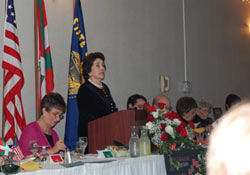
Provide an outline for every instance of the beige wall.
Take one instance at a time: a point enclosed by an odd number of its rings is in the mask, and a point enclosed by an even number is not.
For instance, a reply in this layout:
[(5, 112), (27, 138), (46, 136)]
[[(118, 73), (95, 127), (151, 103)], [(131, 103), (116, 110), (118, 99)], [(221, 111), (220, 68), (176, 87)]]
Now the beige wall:
[[(145, 95), (149, 101), (160, 92), (159, 75), (163, 74), (169, 76), (171, 82), (170, 91), (166, 93), (170, 98), (174, 108), (178, 98), (185, 95), (178, 90), (179, 83), (184, 80), (183, 36), (182, 13), (182, 0), (174, 0), (82, 0), (88, 48), (89, 52), (100, 51), (106, 55), (107, 73), (105, 82), (110, 88), (115, 101), (120, 109), (125, 109), (127, 97), (135, 92)], [(206, 97), (216, 106), (224, 107), (224, 100), (227, 94), (231, 92), (238, 94), (244, 98), (249, 97), (250, 83), (248, 79), (250, 72), (250, 51), (249, 47), (250, 35), (246, 30), (246, 23), (250, 13), (250, 5), (244, 3), (240, 0), (209, 0), (205, 1), (197, 0), (185, 0), (186, 4), (187, 66), (187, 79), (192, 81), (192, 93), (187, 95), (197, 98)], [(63, 95), (67, 100), (67, 80), (73, 13), (73, 0), (45, 0), (47, 11), (49, 38), (51, 47), (55, 78), (55, 90)], [(25, 85), (22, 93), (25, 112), (28, 123), (35, 119), (34, 54), (33, 0), (16, 0), (15, 4), (23, 68), (25, 79)], [(65, 119), (56, 128), (61, 138), (64, 136)], [(0, 2), (0, 26), (3, 26), (4, 4), (4, 0)], [(0, 27), (0, 54), (2, 58), (3, 38), (3, 27)], [(0, 69), (0, 91), (2, 92), (2, 68)], [(2, 113), (2, 104), (0, 109)], [(0, 94), (2, 100), (2, 93)]]

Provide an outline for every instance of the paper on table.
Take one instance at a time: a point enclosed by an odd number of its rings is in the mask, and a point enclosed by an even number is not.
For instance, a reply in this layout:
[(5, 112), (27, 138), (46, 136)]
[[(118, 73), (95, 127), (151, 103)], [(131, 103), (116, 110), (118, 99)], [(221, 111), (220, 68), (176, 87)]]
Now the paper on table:
[(23, 170), (26, 171), (31, 171), (40, 170), (44, 168), (35, 162), (33, 161), (29, 161), (24, 163), (23, 163), (20, 165)]

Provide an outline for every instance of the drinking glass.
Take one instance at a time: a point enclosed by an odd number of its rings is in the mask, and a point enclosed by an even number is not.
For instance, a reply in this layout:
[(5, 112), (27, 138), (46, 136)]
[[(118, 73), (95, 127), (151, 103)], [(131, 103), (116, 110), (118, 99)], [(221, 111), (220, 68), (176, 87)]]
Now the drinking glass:
[(77, 141), (76, 143), (76, 147), (75, 151), (80, 158), (82, 157), (83, 153), (83, 147), (81, 142)]
[(39, 149), (39, 145), (37, 140), (31, 140), (29, 143), (29, 149), (31, 153), (32, 153), (34, 157), (36, 157), (36, 153), (37, 153)]
[(211, 132), (211, 126), (207, 126), (206, 129), (205, 133), (206, 143), (208, 144), (209, 139)]
[(40, 154), (40, 159), (43, 163), (44, 162), (47, 160), (48, 156), (47, 150), (45, 149), (49, 146), (41, 146), (42, 150)]
[(202, 133), (196, 133), (196, 137), (199, 142), (200, 145), (202, 145), (202, 141), (204, 140), (204, 132), (200, 132)]
[(87, 137), (79, 137), (79, 142), (82, 142), (87, 144), (88, 142)]
[(88, 144), (88, 140), (87, 137), (79, 137), (79, 141), (81, 144), (83, 148), (83, 155), (84, 155), (86, 148)]
[(193, 140), (195, 137), (195, 133), (193, 128), (190, 128), (190, 129), (187, 134), (188, 134), (188, 138), (191, 140)]

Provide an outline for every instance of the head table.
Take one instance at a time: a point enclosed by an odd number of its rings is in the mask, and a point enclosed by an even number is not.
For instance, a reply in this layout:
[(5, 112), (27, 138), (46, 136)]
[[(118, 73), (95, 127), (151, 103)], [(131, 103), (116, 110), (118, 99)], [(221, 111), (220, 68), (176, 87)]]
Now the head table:
[(114, 175), (166, 175), (166, 172), (164, 160), (164, 156), (160, 155), (153, 155), (135, 158), (125, 157), (127, 158), (119, 158), (101, 159), (97, 159), (97, 155), (93, 155), (89, 156), (87, 155), (84, 159), (80, 159), (76, 161), (81, 161), (85, 164), (69, 168), (64, 167), (59, 164), (55, 164), (43, 163), (39, 164), (45, 169), (36, 171), (28, 172), (21, 171), (17, 174), (22, 175), (75, 175)]

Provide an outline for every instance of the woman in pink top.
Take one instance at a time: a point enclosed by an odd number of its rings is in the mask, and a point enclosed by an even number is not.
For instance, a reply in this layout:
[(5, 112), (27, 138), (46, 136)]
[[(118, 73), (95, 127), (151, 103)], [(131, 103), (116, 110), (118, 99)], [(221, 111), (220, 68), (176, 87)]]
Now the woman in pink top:
[[(38, 121), (33, 122), (26, 126), (21, 135), (19, 142), (20, 147), (24, 155), (29, 157), (33, 155), (32, 154), (29, 149), (29, 141), (34, 140), (38, 141), (39, 146), (48, 146), (47, 149), (48, 154), (53, 154), (66, 149), (66, 147), (63, 141), (64, 140), (59, 139), (59, 138), (56, 132), (53, 128), (59, 122), (63, 119), (63, 113), (65, 112), (66, 106), (66, 105), (62, 96), (58, 93), (56, 93), (52, 92), (52, 93), (46, 95), (42, 100), (41, 104), (41, 108), (42, 114)], [(39, 149), (40, 153), (41, 149)]]

